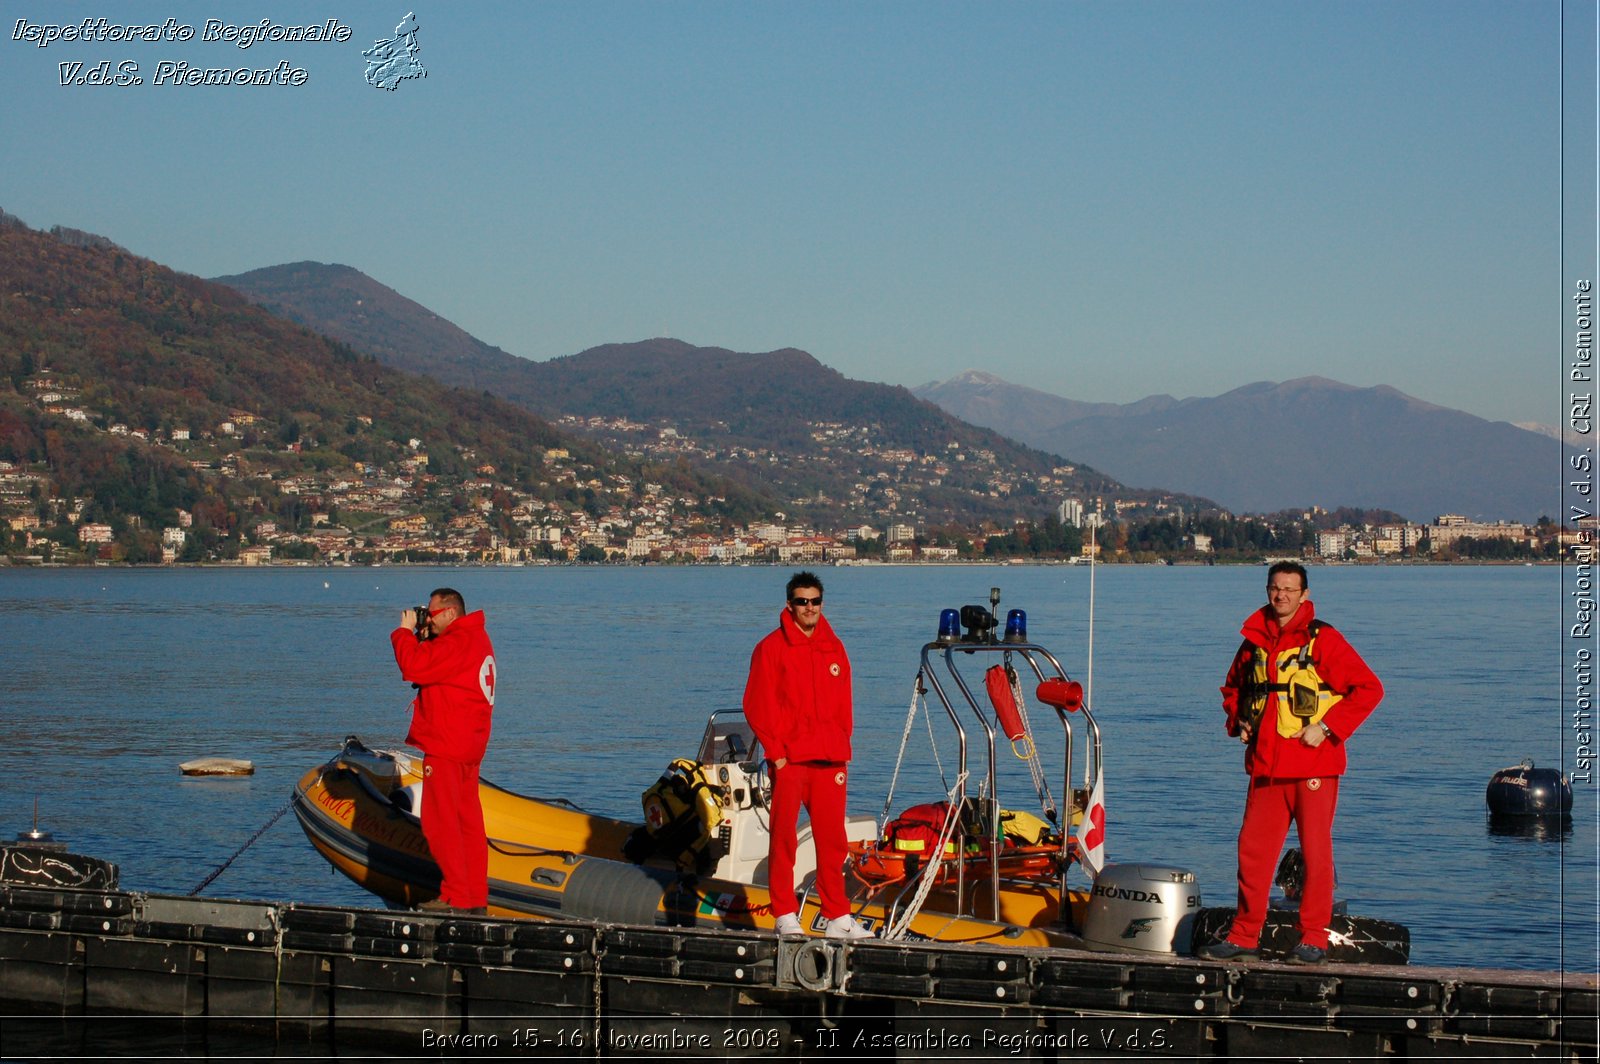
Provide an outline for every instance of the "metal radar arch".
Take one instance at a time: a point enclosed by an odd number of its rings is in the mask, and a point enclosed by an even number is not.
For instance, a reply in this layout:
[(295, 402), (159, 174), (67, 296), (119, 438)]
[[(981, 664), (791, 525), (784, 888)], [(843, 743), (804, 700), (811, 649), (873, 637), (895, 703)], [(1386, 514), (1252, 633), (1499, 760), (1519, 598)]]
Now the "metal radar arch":
[[(1103, 778), (1101, 732), (1085, 701), (1083, 690), (1048, 648), (1029, 640), (1025, 611), (1010, 609), (1002, 631), (998, 623), (1000, 588), (991, 588), (989, 604), (942, 610), (936, 639), (923, 647), (912, 705), (894, 774), (898, 780), (919, 701), (937, 700), (956, 737), (957, 759), (954, 783), (948, 782), (946, 821), (934, 857), (923, 865), (916, 891), (908, 901), (897, 902), (887, 938), (909, 925), (938, 876), (954, 874), (959, 915), (1000, 921), (1006, 840), (1001, 821), (1005, 805), (1000, 768), (1002, 736), (1013, 754), (1027, 763), (1040, 815), (1059, 836), (1053, 863), (1060, 896), (1059, 922), (1072, 931), (1067, 880), (1072, 863), (1081, 861), (1080, 846), (1072, 836), (1073, 817), (1085, 815), (1093, 781)], [(1068, 808), (1064, 817), (1058, 808), (1041, 757), (1024, 690), (1030, 675), (1035, 707), (1050, 707), (1065, 740), (1059, 790)], [(1080, 716), (1087, 734), (1082, 791), (1073, 789), (1074, 718)], [(940, 862), (938, 852), (958, 854), (954, 862)], [(927, 723), (933, 740), (932, 714)], [(1085, 866), (1092, 881), (1095, 869)]]

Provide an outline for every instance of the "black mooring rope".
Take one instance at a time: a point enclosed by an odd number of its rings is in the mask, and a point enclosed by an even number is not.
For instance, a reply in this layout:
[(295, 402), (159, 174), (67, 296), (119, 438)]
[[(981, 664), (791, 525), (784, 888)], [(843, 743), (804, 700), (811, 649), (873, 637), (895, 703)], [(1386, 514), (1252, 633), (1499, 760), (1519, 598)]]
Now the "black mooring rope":
[(220, 865), (187, 895), (192, 897), (197, 895), (217, 878), (263, 834), (293, 806), (293, 798), (281, 808), (231, 856)]

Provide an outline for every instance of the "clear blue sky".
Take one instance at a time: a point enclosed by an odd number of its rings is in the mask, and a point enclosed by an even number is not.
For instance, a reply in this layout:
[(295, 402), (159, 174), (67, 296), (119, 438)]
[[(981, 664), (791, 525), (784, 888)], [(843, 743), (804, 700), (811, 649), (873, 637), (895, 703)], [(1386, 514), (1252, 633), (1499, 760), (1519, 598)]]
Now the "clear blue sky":
[[(1563, 291), (1559, 259), (1561, 7), (1552, 0), (1367, 2), (712, 2), (365, 3), (72, 3), (0, 2), (0, 206), (31, 225), (85, 228), (177, 269), (208, 277), (304, 259), (350, 264), (510, 353), (543, 360), (602, 343), (664, 336), (751, 352), (799, 346), (850, 377), (916, 386), (972, 367), (1077, 400), (1128, 402), (1152, 393), (1211, 396), (1249, 382), (1317, 374), (1358, 386), (1381, 384), (1492, 419), (1559, 423)], [(34, 44), (13, 39), (16, 24), (76, 23), (86, 18), (193, 25), (195, 41)], [(365, 84), (362, 51), (392, 31), (414, 9), (426, 77), (385, 92)], [(199, 38), (208, 19), (302, 25), (336, 18), (354, 32), (349, 43), (206, 43)], [(304, 85), (240, 87), (153, 85), (161, 60), (207, 67), (292, 65), (308, 72)], [(61, 86), (58, 63), (136, 62), (142, 86)]]

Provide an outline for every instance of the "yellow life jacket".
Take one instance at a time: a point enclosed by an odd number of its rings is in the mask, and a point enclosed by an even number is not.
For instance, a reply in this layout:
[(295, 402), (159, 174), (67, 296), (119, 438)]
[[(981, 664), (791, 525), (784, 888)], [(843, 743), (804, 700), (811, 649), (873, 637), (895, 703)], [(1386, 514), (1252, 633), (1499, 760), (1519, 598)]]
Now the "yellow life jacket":
[(1276, 664), (1276, 682), (1272, 682), (1266, 649), (1247, 642), (1251, 653), (1251, 662), (1241, 694), (1246, 720), (1254, 726), (1264, 716), (1269, 697), (1274, 695), (1276, 728), (1280, 737), (1291, 738), (1303, 729), (1321, 721), (1342, 696), (1332, 691), (1316, 671), (1313, 648), (1322, 622), (1312, 621), (1309, 627), (1309, 638), (1305, 644), (1280, 652)]
[(1058, 840), (1059, 836), (1049, 822), (1026, 811), (1018, 810), (1001, 810), (1000, 815), (1002, 830), (1005, 836), (1021, 845), (1039, 845)]
[(674, 760), (655, 783), (641, 795), (645, 821), (644, 830), (654, 845), (654, 852), (674, 858), (685, 868), (705, 870), (721, 856), (713, 852), (722, 822), (722, 789), (709, 782), (703, 765), (695, 761), (680, 758)]

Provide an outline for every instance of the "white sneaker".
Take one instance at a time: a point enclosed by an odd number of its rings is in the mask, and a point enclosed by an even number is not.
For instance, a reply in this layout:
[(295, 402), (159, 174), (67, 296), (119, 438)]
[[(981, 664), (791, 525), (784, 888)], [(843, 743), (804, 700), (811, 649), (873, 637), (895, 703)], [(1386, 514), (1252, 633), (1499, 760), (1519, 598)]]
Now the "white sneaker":
[(875, 937), (873, 932), (859, 925), (852, 916), (846, 915), (828, 921), (825, 933), (826, 938), (840, 940), (851, 940), (871, 938)]
[(777, 917), (775, 924), (775, 933), (780, 936), (799, 936), (805, 933), (796, 913), (790, 913)]

